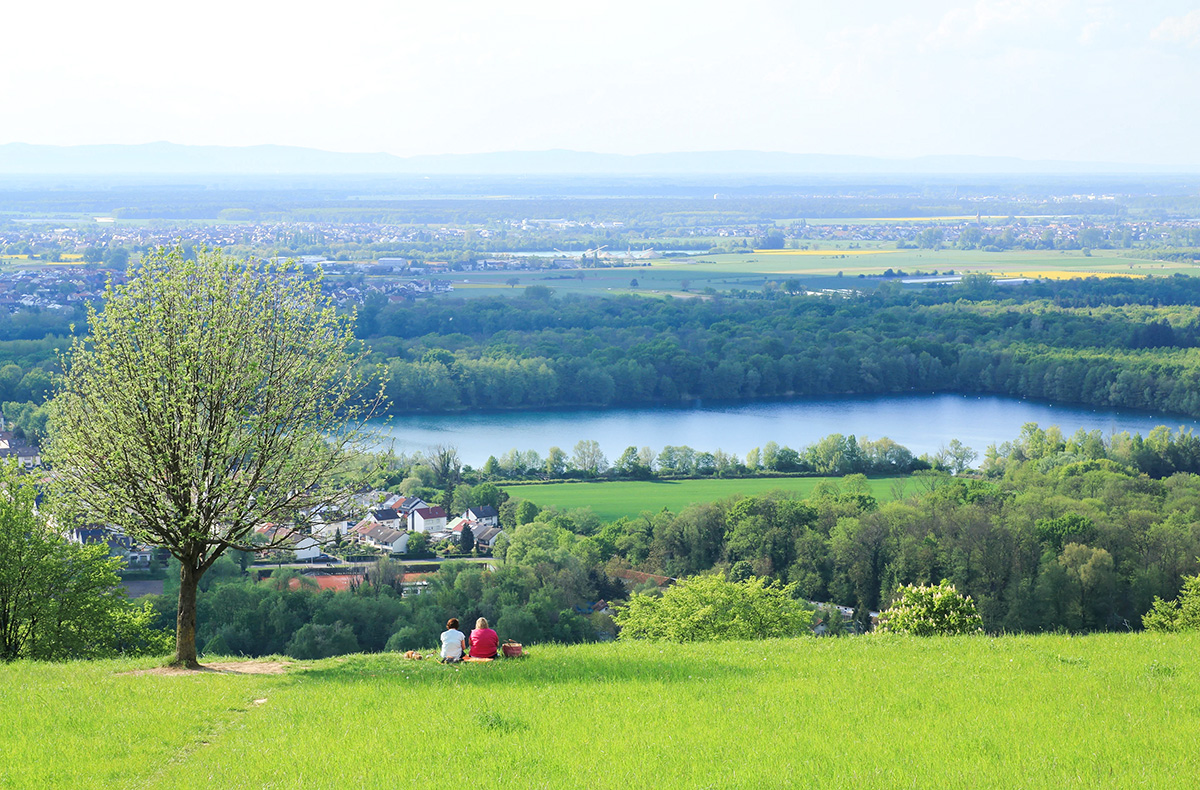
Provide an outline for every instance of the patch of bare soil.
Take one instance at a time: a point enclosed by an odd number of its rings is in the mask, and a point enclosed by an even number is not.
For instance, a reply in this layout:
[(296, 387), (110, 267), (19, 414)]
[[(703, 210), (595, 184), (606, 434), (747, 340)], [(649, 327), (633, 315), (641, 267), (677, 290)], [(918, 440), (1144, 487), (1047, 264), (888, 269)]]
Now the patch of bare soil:
[(204, 664), (198, 669), (192, 669), (181, 667), (167, 666), (135, 671), (121, 674), (138, 675), (160, 675), (164, 676), (191, 675), (206, 673), (249, 674), (282, 674), (295, 665), (291, 662), (271, 661), (234, 661), (232, 662), (215, 662)]

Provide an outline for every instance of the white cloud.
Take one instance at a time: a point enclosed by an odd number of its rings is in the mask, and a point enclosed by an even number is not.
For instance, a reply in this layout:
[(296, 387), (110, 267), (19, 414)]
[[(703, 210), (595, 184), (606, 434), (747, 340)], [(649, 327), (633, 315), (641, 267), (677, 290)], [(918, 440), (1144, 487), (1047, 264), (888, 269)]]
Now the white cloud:
[(1170, 43), (1185, 44), (1191, 46), (1200, 45), (1200, 10), (1194, 10), (1184, 15), (1168, 17), (1163, 20), (1150, 34), (1151, 39)]

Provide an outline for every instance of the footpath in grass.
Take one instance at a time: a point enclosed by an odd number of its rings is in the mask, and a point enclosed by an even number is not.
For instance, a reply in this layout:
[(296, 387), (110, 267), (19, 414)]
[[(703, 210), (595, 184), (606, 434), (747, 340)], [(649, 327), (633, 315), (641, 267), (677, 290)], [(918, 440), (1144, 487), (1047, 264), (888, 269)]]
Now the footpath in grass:
[[(806, 498), (820, 483), (841, 485), (843, 478), (831, 477), (705, 479), (670, 481), (619, 481), (537, 484), (504, 487), (510, 497), (529, 500), (541, 507), (551, 506), (567, 510), (589, 506), (604, 522), (627, 516), (633, 517), (646, 510), (658, 512), (664, 508), (677, 513), (689, 504), (711, 502), (740, 494), (749, 496), (780, 489)], [(914, 493), (917, 485), (913, 479), (902, 477), (877, 477), (868, 479), (869, 492), (878, 500), (887, 501), (896, 498), (897, 492)]]
[(128, 667), (112, 663), (0, 666), (2, 708), (0, 787), (392, 788), (441, 785), (448, 771), (493, 788), (914, 787), (1181, 787), (1200, 774), (1200, 693), (1200, 636), (1134, 634), (1074, 637), (802, 639), (679, 646), (651, 643), (532, 648), (524, 660), (449, 667), (392, 654), (351, 656), (320, 661), (282, 676), (205, 675), (170, 677), (117, 674)]

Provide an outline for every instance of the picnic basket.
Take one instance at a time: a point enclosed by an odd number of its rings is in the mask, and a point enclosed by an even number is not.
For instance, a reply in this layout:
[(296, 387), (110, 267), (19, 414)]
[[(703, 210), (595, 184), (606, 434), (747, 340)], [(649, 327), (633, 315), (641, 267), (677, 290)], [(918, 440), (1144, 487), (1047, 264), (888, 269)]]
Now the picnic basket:
[(521, 657), (524, 655), (522, 644), (514, 641), (510, 639), (505, 641), (501, 648), (504, 657), (509, 658)]

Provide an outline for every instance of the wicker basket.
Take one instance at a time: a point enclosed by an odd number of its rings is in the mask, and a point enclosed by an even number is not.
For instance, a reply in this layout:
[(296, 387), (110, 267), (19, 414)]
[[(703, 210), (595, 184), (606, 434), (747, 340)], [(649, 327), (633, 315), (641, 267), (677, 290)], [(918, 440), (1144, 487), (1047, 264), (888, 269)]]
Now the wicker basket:
[(522, 644), (516, 642), (508, 639), (501, 647), (504, 657), (509, 658), (521, 657), (524, 655)]

